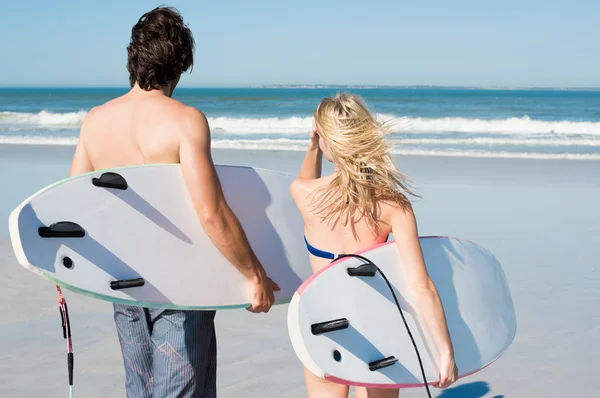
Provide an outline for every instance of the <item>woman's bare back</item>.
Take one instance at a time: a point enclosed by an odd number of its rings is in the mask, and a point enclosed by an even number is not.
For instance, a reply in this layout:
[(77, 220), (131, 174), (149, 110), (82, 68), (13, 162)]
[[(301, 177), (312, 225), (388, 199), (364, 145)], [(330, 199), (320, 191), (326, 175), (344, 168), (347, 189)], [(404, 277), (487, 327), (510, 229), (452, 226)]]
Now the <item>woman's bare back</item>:
[[(313, 194), (319, 189), (327, 186), (334, 176), (330, 176), (312, 180), (300, 179), (295, 180), (290, 189), (304, 220), (305, 226), (305, 235), (309, 251), (322, 251), (335, 256), (340, 254), (355, 253), (380, 243), (385, 242), (391, 232), (391, 224), (386, 222), (389, 204), (383, 202), (379, 204), (381, 211), (381, 217), (378, 231), (374, 231), (364, 218), (354, 223), (344, 225), (339, 221), (335, 226), (332, 222), (323, 221), (319, 215), (313, 214)], [(325, 258), (312, 254), (311, 263), (314, 273), (331, 262), (334, 258)]]

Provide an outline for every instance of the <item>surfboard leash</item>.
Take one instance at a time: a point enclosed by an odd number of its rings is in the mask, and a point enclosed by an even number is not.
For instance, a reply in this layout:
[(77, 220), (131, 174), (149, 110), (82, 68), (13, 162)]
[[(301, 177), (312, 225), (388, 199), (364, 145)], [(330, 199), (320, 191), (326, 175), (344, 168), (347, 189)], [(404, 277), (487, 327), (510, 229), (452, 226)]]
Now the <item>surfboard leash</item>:
[(374, 263), (370, 260), (362, 256), (355, 254), (341, 254), (333, 261), (336, 261), (344, 257), (352, 257), (359, 258), (367, 263), (356, 267), (347, 269), (348, 275), (353, 276), (374, 276), (378, 271), (386, 283), (393, 297), (398, 310), (401, 316), (406, 329), (415, 350), (424, 382), (425, 387), (429, 398), (432, 398), (419, 351), (411, 331), (406, 320), (393, 288), (389, 281), (381, 269)]
[(58, 296), (57, 300), (59, 304), (59, 309), (60, 313), (63, 332), (63, 336), (67, 343), (67, 363), (68, 367), (69, 389), (69, 397), (72, 398), (73, 396), (73, 372), (74, 362), (72, 342), (71, 333), (70, 322), (68, 312), (67, 304), (65, 299), (59, 286), (56, 285)]

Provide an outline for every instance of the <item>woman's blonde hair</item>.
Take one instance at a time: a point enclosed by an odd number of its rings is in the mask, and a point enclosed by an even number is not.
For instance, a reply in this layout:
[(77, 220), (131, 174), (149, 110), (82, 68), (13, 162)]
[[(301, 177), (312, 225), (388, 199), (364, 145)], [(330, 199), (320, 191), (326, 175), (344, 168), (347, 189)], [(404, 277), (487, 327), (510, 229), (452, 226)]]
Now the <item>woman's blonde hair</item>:
[(323, 99), (313, 113), (318, 133), (331, 155), (337, 171), (335, 178), (314, 197), (315, 214), (336, 224), (341, 221), (343, 225), (353, 224), (365, 216), (371, 228), (377, 232), (380, 207), (379, 201), (390, 201), (409, 209), (410, 203), (403, 193), (414, 195), (409, 188), (408, 178), (397, 169), (389, 153), (390, 149), (386, 137), (390, 130), (385, 122), (378, 121), (370, 111), (359, 96), (348, 93), (338, 93), (337, 95)]

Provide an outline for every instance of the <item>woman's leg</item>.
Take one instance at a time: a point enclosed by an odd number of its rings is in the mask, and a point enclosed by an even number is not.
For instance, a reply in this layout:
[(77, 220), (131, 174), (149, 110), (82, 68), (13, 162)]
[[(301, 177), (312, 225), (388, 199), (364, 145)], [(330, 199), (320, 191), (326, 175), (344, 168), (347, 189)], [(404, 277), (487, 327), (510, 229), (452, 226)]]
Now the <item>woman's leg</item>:
[(357, 387), (355, 393), (355, 398), (399, 398), (399, 389), (391, 389), (371, 388)]
[(318, 377), (305, 368), (304, 371), (305, 381), (309, 398), (348, 398), (349, 386), (334, 383), (322, 378)]

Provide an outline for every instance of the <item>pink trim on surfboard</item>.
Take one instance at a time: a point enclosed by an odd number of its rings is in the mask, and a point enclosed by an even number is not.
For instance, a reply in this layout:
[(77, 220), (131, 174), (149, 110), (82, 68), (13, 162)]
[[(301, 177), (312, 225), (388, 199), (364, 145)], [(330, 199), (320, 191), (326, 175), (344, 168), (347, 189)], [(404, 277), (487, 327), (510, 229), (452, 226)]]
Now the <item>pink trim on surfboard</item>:
[(454, 239), (459, 240), (463, 242), (467, 242), (478, 246), (480, 246), (475, 243), (471, 241), (466, 239), (458, 238), (450, 236), (421, 236), (420, 239), (436, 238), (447, 239)]
[[(367, 383), (353, 382), (343, 379), (332, 376), (326, 375), (325, 378), (327, 380), (339, 384), (347, 385), (352, 386), (370, 388), (386, 389), (401, 388), (407, 388), (424, 386), (424, 383), (418, 384), (385, 384)], [(435, 382), (430, 382), (429, 385), (435, 384)]]
[[(332, 262), (318, 271), (314, 273), (299, 286), (297, 290), (298, 295), (302, 295), (303, 291), (306, 289), (307, 285), (311, 283), (316, 277), (334, 265), (348, 259), (352, 257), (346, 257), (341, 259), (332, 261)], [(387, 245), (395, 243), (392, 241), (390, 242), (384, 242), (374, 245), (362, 250), (358, 251), (354, 253), (359, 255), (371, 250)], [(419, 238), (425, 239), (430, 238), (452, 238), (445, 236), (424, 236)]]
[[(358, 387), (373, 388), (387, 389), (400, 388), (412, 388), (421, 387), (425, 386), (425, 383), (419, 383), (389, 384), (365, 383), (358, 382), (354, 382), (347, 380), (335, 377), (336, 376), (325, 375), (325, 379), (332, 382), (345, 385)], [(459, 376), (457, 380), (467, 377), (484, 369), (496, 361), (500, 356), (489, 363), (482, 367), (473, 371)], [(431, 386), (437, 383), (438, 381), (428, 382), (427, 384)]]

